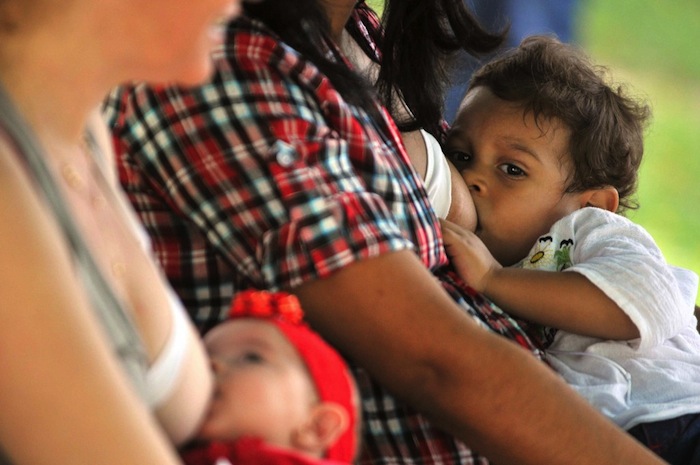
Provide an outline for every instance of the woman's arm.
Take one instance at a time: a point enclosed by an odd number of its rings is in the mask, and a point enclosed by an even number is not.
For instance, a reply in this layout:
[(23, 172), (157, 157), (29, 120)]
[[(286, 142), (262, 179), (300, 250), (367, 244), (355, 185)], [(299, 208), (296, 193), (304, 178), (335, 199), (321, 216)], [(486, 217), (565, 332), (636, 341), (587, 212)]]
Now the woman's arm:
[(327, 338), (397, 396), (497, 463), (568, 464), (575, 462), (581, 464), (661, 463), (658, 459), (590, 407), (550, 370), (514, 344), (479, 327), (464, 314), (411, 252), (401, 251), (358, 262), (325, 279), (309, 282), (294, 290), (300, 298), (310, 322)]
[(31, 190), (21, 169), (0, 145), (0, 236), (3, 245), (0, 254), (0, 370), (0, 410), (2, 414), (0, 425), (0, 446), (15, 464), (61, 464), (94, 463), (119, 465), (130, 464), (177, 464), (177, 458), (145, 406), (136, 396), (106, 342), (106, 338), (77, 285), (76, 276), (58, 230), (47, 218), (48, 214)]

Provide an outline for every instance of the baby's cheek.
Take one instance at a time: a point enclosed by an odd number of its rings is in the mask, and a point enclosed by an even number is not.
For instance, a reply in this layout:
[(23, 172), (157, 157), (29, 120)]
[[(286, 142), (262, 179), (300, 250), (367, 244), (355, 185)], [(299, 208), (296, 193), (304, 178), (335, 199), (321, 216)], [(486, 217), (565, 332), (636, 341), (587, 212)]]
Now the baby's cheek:
[(217, 431), (215, 419), (211, 417), (211, 412), (209, 412), (207, 416), (204, 420), (196, 434), (196, 439), (214, 439), (216, 436), (216, 431)]
[(213, 397), (197, 434), (197, 437), (201, 439), (214, 439), (230, 436), (229, 426), (228, 425), (235, 413), (231, 411), (231, 407), (228, 403), (220, 382), (217, 382)]

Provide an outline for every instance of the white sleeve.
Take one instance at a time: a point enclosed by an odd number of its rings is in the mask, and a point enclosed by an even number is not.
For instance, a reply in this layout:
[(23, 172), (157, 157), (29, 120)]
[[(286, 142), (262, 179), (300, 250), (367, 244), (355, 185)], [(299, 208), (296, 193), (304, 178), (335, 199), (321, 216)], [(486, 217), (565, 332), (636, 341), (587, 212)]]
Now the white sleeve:
[(641, 335), (639, 340), (632, 343), (641, 350), (661, 344), (664, 340), (675, 335), (684, 327), (693, 324), (694, 299), (687, 296), (697, 294), (697, 277), (694, 273), (669, 266), (652, 238), (644, 229), (621, 216), (596, 208), (584, 208), (567, 217), (565, 222), (559, 221), (552, 229), (564, 227), (568, 229), (573, 238), (570, 255), (572, 265), (565, 270), (579, 273), (585, 276), (615, 301), (637, 326)]
[(451, 200), (451, 175), (448, 164), (441, 147), (438, 141), (430, 134), (423, 130), (420, 130), (426, 148), (427, 158), (427, 164), (424, 184), (429, 197), (430, 202), (438, 217), (442, 219), (446, 218), (450, 208)]

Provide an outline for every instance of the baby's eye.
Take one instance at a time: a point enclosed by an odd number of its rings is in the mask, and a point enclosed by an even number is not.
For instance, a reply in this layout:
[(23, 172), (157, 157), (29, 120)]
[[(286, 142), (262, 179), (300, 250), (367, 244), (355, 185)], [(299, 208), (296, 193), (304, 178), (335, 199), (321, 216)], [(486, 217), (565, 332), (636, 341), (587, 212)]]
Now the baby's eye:
[(467, 152), (456, 150), (451, 150), (446, 153), (447, 159), (454, 164), (458, 171), (465, 169), (469, 166), (473, 159), (472, 154)]
[(264, 363), (265, 359), (262, 354), (258, 351), (252, 350), (245, 350), (235, 354), (231, 354), (228, 356), (221, 359), (228, 367), (233, 368), (246, 366), (251, 365), (256, 365)]
[(522, 177), (526, 176), (526, 172), (522, 169), (516, 165), (508, 163), (502, 164), (499, 168), (507, 175), (511, 177)]
[(259, 352), (253, 351), (246, 351), (240, 355), (238, 359), (240, 362), (247, 363), (256, 364), (264, 362), (264, 358)]

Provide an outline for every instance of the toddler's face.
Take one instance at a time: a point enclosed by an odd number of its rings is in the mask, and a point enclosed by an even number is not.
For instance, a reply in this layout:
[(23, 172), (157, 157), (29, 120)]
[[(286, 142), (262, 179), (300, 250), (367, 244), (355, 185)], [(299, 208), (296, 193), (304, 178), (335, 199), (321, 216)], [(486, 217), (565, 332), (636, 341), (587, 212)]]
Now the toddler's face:
[(504, 266), (515, 264), (525, 256), (538, 237), (547, 232), (554, 222), (581, 207), (578, 196), (564, 192), (571, 167), (568, 156), (569, 130), (557, 120), (544, 120), (538, 128), (532, 114), (524, 114), (523, 108), (516, 104), (499, 99), (486, 87), (476, 87), (465, 98), (447, 140), (445, 154), (458, 170), (471, 192), (478, 219), (476, 232), (497, 260)]
[(245, 436), (258, 437), (273, 445), (292, 448), (291, 434), (307, 419), (311, 408), (318, 403), (316, 392), (306, 368), (295, 348), (272, 323), (263, 320), (242, 318), (224, 322), (207, 333), (204, 340), (211, 359), (216, 379), (216, 384), (212, 405), (199, 434), (199, 438), (232, 440)]

